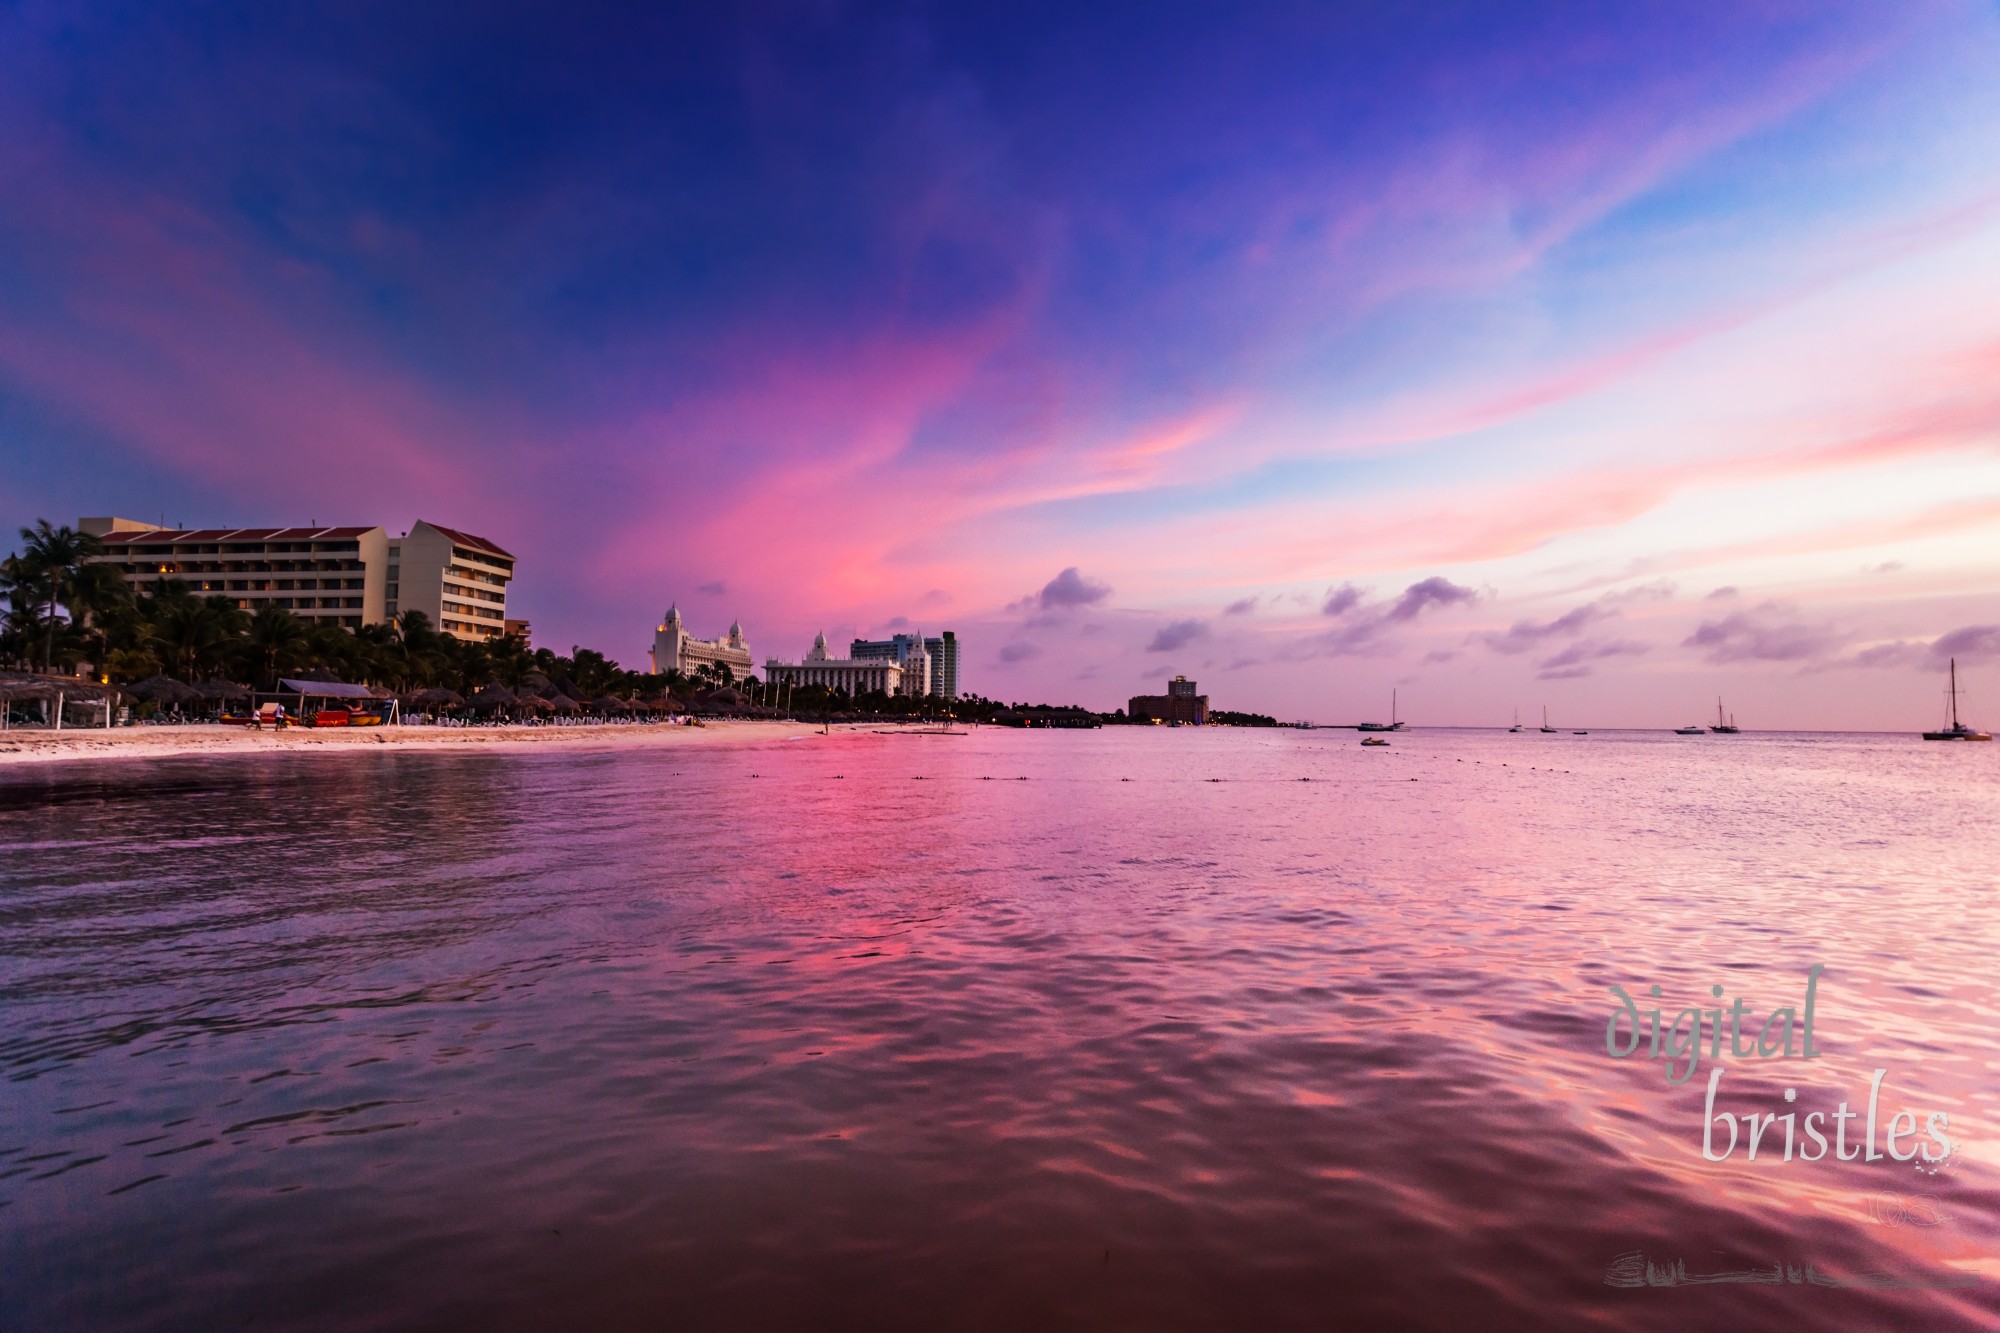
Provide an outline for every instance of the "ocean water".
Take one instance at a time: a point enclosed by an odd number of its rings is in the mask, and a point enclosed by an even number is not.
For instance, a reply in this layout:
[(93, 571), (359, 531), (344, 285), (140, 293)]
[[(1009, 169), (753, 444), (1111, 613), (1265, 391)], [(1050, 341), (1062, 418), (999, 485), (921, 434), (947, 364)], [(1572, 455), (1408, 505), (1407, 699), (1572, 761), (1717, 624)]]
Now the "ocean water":
[[(18, 1328), (1797, 1329), (2000, 1327), (2000, 1041), (1995, 1037), (2000, 747), (1925, 745), (1912, 737), (1408, 732), (1365, 750), (1352, 732), (1137, 730), (836, 735), (747, 746), (332, 754), (131, 762), (0, 776), (0, 1324)], [(1803, 1008), (1812, 967), (1816, 1057), (1699, 1052), (1695, 1067), (1606, 1053), (1617, 984), (1643, 1008)], [(1878, 1068), (1880, 1118), (1947, 1116), (1945, 1159), (1804, 1161), (1803, 1115), (1865, 1106)], [(1709, 1162), (1701, 1138), (1711, 1068), (1724, 1114), (1799, 1116), (1799, 1156), (1784, 1161), (1779, 1126)]]

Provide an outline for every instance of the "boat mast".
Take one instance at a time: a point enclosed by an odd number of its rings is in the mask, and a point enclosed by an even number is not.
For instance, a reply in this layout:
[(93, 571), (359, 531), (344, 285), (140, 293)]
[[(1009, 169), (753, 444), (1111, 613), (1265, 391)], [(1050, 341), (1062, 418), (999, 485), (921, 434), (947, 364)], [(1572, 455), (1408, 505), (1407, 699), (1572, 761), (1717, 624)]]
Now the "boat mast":
[(1949, 666), (1949, 687), (1951, 718), (1951, 726), (1953, 730), (1958, 730), (1960, 725), (1958, 718), (1956, 703), (1955, 656), (1950, 659)]

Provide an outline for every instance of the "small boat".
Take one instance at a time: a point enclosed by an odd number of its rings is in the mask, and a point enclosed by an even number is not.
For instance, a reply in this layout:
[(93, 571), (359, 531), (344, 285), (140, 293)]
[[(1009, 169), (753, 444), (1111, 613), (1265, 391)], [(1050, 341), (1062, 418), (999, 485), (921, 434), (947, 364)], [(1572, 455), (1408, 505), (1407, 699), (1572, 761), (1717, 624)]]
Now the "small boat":
[(1733, 719), (1733, 714), (1724, 716), (1722, 699), (1718, 697), (1718, 723), (1708, 729), (1712, 732), (1718, 734), (1736, 734), (1740, 731)]
[(1958, 692), (1956, 684), (1955, 657), (1950, 660), (1950, 672), (1948, 692), (1950, 703), (1950, 726), (1944, 730), (1923, 732), (1923, 739), (1945, 741), (1991, 741), (1991, 734), (1967, 726), (1959, 720), (1957, 705)]
[(1699, 735), (1704, 734), (1705, 728), (1699, 724), (1692, 724), (1687, 726), (1676, 728), (1673, 733), (1677, 735)]
[(1389, 746), (1390, 742), (1379, 737), (1367, 737), (1360, 742), (1362, 746), (1381, 747), (1385, 747)]
[(1513, 724), (1509, 729), (1509, 733), (1520, 733), (1523, 729), (1518, 718), (1518, 709), (1514, 709)]
[(1404, 725), (1396, 717), (1396, 691), (1392, 689), (1392, 721), (1387, 724), (1376, 722), (1364, 722), (1357, 725), (1357, 730), (1364, 732), (1391, 732), (1403, 730)]
[(1546, 704), (1544, 707), (1544, 718), (1540, 731), (1545, 734), (1557, 734), (1557, 729), (1549, 725)]
[(1590, 734), (1587, 730), (1576, 730), (1571, 733), (1580, 736)]

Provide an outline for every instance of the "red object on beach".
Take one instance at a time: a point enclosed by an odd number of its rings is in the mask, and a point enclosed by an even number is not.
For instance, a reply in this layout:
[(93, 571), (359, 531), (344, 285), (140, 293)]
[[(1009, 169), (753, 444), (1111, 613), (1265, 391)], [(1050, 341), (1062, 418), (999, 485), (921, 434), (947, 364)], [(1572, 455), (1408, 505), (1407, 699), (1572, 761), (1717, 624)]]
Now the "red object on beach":
[(314, 717), (314, 726), (321, 727), (347, 726), (351, 724), (351, 713), (348, 709), (329, 708), (319, 710)]

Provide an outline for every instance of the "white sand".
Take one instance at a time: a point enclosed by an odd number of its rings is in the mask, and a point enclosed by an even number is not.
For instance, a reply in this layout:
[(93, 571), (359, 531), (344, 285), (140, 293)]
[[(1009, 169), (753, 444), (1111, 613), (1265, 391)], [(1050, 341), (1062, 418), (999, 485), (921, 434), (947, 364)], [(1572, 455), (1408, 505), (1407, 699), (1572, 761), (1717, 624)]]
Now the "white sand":
[(636, 746), (746, 744), (820, 733), (818, 723), (774, 721), (707, 720), (703, 725), (505, 726), (459, 728), (423, 726), (264, 730), (238, 725), (140, 726), (110, 729), (66, 728), (61, 733), (23, 728), (0, 733), (0, 765), (281, 751), (328, 753), (354, 747), (395, 746), (407, 749), (444, 750), (480, 747), (490, 750), (520, 750), (559, 745), (604, 748)]

